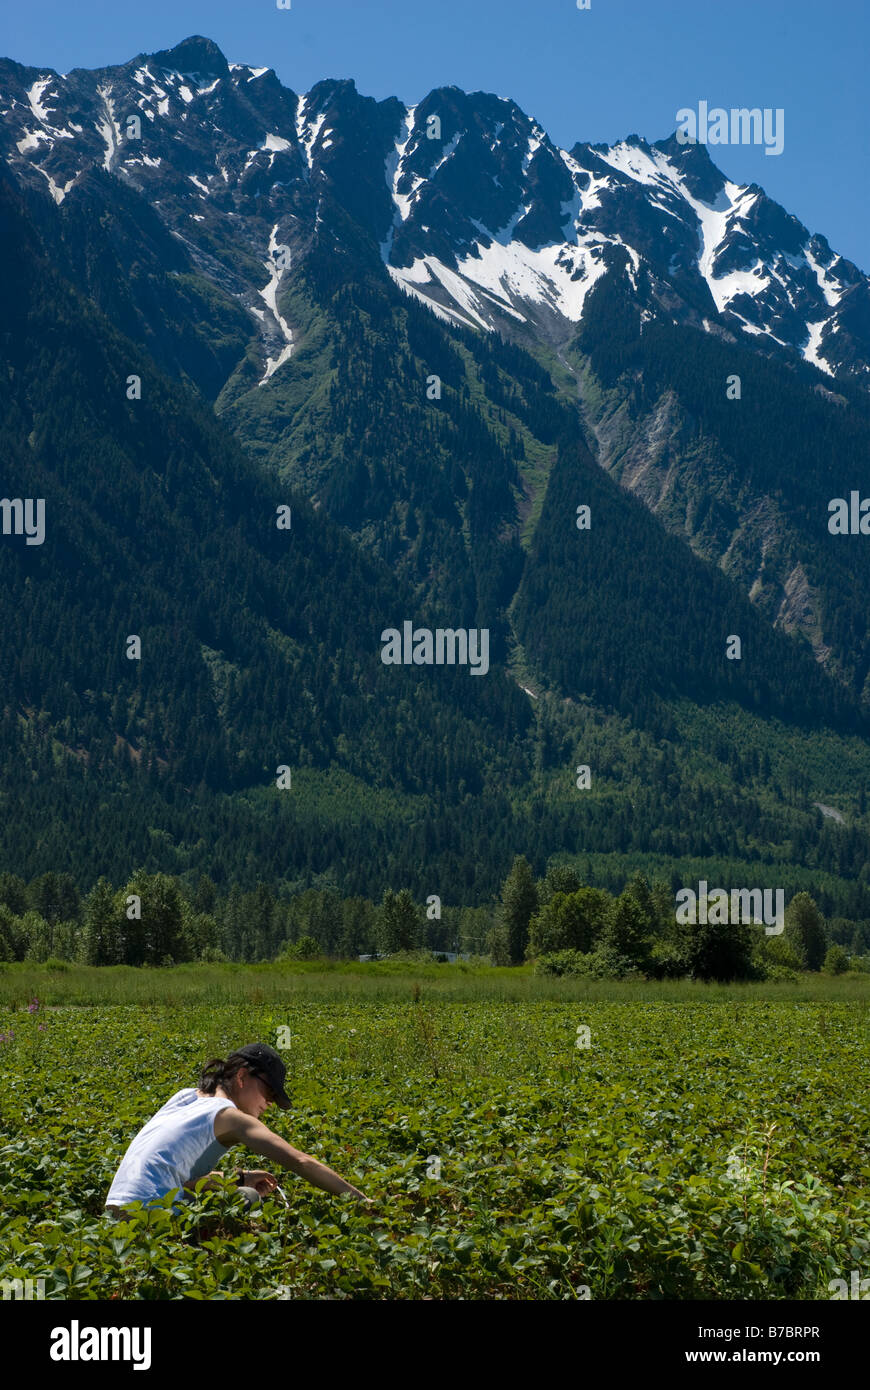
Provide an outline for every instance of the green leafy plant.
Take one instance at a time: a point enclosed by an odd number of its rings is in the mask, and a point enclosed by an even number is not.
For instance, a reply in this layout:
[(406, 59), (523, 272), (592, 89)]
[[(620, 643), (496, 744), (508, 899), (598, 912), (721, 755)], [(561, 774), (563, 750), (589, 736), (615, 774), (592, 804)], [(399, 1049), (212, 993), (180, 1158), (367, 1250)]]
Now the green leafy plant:
[[(680, 1002), (634, 999), (450, 997), (434, 992), (447, 967), (395, 977), (396, 995), (353, 995), (342, 976), (292, 975), (293, 1048), (286, 1053), (291, 1111), (267, 1113), (267, 1123), (297, 1146), (322, 1158), (376, 1199), (367, 1209), (281, 1174), (289, 1205), (275, 1197), (250, 1210), (232, 1185), (197, 1192), (177, 1215), (168, 1201), (117, 1223), (102, 1213), (106, 1194), (122, 1153), (136, 1132), (174, 1090), (193, 1083), (204, 1059), (269, 1032), (288, 1016), (287, 994), (258, 1005), (234, 993), (197, 1003), (43, 1007), (28, 1013), (33, 991), (0, 1011), (4, 1084), (0, 1100), (0, 1278), (44, 1278), (47, 1299), (576, 1299), (583, 1285), (594, 1299), (822, 1299), (838, 1270), (864, 1267), (870, 1258), (866, 1096), (853, 1082), (870, 1064), (864, 1001), (789, 1002), (735, 995)], [(590, 1047), (575, 1047), (579, 1022), (590, 1027)], [(580, 976), (563, 987), (591, 990), (595, 982)], [(245, 1158), (239, 1149), (223, 1165), (228, 1172)]]

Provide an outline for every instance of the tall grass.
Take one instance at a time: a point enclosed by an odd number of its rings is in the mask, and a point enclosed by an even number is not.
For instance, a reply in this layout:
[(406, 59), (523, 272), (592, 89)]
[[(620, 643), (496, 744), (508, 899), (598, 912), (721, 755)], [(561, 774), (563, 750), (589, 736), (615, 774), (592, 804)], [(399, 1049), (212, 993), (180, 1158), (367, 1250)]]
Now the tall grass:
[(464, 1001), (547, 1001), (596, 1000), (628, 1003), (665, 1001), (684, 1003), (724, 1000), (814, 1002), (866, 1002), (870, 999), (870, 975), (850, 972), (838, 977), (807, 973), (794, 982), (711, 984), (682, 980), (655, 982), (631, 981), (595, 981), (581, 978), (534, 976), (531, 967), (500, 968), (469, 964), (319, 962), (287, 964), (191, 964), (162, 969), (68, 965), (62, 968), (26, 963), (0, 964), (0, 1005), (17, 1009), (37, 996), (43, 1006), (79, 1005), (268, 1003), (300, 998), (347, 1000), (410, 999), (417, 984), (424, 998)]

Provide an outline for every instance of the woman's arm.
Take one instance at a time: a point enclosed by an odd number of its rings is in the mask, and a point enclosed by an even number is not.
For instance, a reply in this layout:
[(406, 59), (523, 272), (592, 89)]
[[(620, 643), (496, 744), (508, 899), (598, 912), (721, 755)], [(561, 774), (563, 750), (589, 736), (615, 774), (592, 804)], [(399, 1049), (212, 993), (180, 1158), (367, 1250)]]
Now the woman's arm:
[(243, 1144), (252, 1152), (275, 1161), (318, 1188), (335, 1194), (350, 1192), (362, 1200), (369, 1201), (358, 1189), (313, 1157), (296, 1149), (266, 1127), (261, 1121), (234, 1108), (228, 1106), (215, 1116), (214, 1125), (215, 1138), (228, 1147), (235, 1143)]
[[(252, 1187), (262, 1195), (265, 1195), (275, 1187), (276, 1181), (272, 1175), (261, 1170), (240, 1170), (237, 1175), (238, 1184)], [(226, 1173), (214, 1170), (203, 1178), (189, 1180), (182, 1185), (185, 1190), (195, 1193), (198, 1182), (202, 1182), (204, 1187), (200, 1190), (222, 1190), (229, 1179)]]

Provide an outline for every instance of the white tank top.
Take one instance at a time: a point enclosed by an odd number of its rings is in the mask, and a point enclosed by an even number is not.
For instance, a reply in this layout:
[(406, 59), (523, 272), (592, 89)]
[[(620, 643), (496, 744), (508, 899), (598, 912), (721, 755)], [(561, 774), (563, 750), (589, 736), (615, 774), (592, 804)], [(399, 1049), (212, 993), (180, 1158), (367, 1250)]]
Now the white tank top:
[(226, 1097), (198, 1096), (196, 1088), (186, 1088), (179, 1091), (145, 1124), (132, 1141), (122, 1159), (106, 1199), (106, 1206), (122, 1206), (137, 1200), (145, 1203), (173, 1192), (181, 1199), (183, 1183), (205, 1176), (229, 1149), (214, 1137), (214, 1118), (222, 1110), (234, 1104)]

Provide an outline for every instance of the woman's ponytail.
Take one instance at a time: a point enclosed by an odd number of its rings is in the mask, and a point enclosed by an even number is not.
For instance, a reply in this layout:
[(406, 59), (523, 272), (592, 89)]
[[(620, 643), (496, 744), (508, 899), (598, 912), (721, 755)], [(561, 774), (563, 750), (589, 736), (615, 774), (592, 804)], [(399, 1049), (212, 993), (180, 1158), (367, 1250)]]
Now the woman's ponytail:
[(202, 1071), (198, 1089), (206, 1095), (215, 1095), (219, 1086), (226, 1089), (232, 1084), (238, 1072), (242, 1068), (253, 1071), (249, 1058), (243, 1054), (234, 1052), (225, 1060), (219, 1058), (213, 1059), (205, 1065)]
[(203, 1067), (198, 1089), (207, 1095), (214, 1095), (218, 1087), (224, 1084), (227, 1063), (222, 1059), (217, 1058), (210, 1061)]

